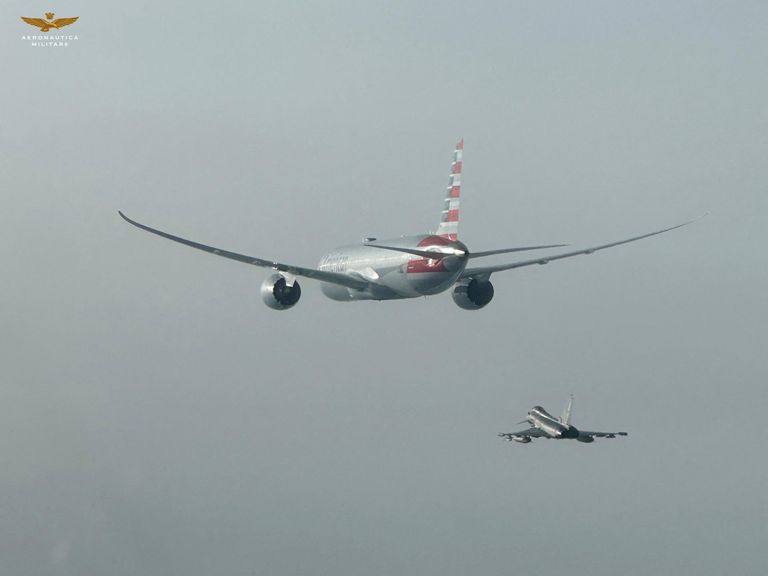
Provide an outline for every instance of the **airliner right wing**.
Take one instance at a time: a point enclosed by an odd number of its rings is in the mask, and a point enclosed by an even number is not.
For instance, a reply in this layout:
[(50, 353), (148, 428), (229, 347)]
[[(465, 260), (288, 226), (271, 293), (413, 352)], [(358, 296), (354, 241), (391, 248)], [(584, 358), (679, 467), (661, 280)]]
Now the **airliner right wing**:
[(144, 225), (129, 218), (119, 211), (120, 216), (129, 223), (141, 229), (160, 236), (212, 254), (253, 265), (273, 269), (290, 275), (307, 277), (321, 281), (340, 285), (354, 289), (362, 290), (368, 286), (368, 282), (343, 273), (332, 272), (297, 266), (263, 259), (217, 248), (192, 241)]
[(632, 242), (670, 231), (688, 225), (694, 221), (691, 221), (660, 230), (618, 241), (574, 251), (553, 255), (543, 256), (539, 258), (504, 264), (481, 267), (466, 268), (460, 277), (461, 279), (472, 278), (480, 278), (487, 279), (492, 273), (538, 264), (543, 265), (552, 261), (587, 254), (591, 254), (597, 251)]

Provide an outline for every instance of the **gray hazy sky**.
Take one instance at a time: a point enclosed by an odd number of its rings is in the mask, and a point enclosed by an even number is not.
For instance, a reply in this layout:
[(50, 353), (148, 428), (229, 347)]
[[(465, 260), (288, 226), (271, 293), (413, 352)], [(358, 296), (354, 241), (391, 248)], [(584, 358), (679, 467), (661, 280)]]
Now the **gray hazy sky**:
[[(768, 179), (768, 5), (764, 2), (239, 2), (70, 2), (47, 5), (4, 1), (0, 26), (0, 230), (0, 377), (0, 573), (39, 575), (229, 574), (234, 575), (359, 575), (762, 574), (768, 572), (767, 348), (766, 183)], [(454, 142), (466, 137), (461, 237), (474, 250), (531, 243), (565, 242), (586, 247), (710, 214), (686, 229), (599, 254), (495, 275), (496, 299), (474, 314), (457, 308), (448, 295), (402, 302), (341, 304), (324, 299), (316, 283), (304, 281), (300, 305), (284, 314), (266, 309), (257, 293), (265, 271), (217, 258), (144, 234), (119, 220), (118, 209), (146, 223), (221, 247), (309, 266), (334, 245), (435, 229)], [(585, 444), (539, 441), (525, 447), (499, 440), (536, 403), (558, 413), (572, 391), (576, 426), (629, 430), (629, 438)], [(35, 32), (18, 19), (48, 11), (81, 19), (66, 31), (80, 38), (66, 49), (32, 48), (20, 36)]]

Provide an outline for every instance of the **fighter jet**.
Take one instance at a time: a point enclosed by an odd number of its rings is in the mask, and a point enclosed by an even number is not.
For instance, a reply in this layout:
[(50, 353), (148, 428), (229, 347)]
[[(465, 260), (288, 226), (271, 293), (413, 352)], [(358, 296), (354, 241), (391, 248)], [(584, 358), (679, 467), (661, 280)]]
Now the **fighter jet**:
[(129, 218), (120, 211), (120, 216), (132, 225), (151, 233), (209, 253), (260, 267), (270, 268), (276, 271), (262, 282), (260, 293), (265, 305), (276, 310), (291, 309), (299, 300), (302, 292), (296, 277), (306, 277), (320, 282), (322, 291), (328, 298), (338, 301), (381, 300), (404, 299), (437, 294), (452, 288), (453, 299), (459, 307), (469, 310), (482, 309), (492, 300), (495, 290), (489, 279), (493, 273), (582, 255), (647, 238), (685, 226), (688, 222), (625, 239), (587, 248), (504, 264), (468, 267), (470, 261), (487, 256), (565, 246), (561, 244), (524, 246), (472, 252), (458, 238), (459, 211), (464, 147), (462, 138), (456, 145), (441, 219), (434, 233), (380, 241), (368, 237), (362, 244), (340, 247), (322, 257), (316, 268), (299, 266), (230, 251), (199, 243), (152, 228)]
[(574, 439), (584, 443), (592, 443), (596, 437), (613, 438), (617, 436), (627, 436), (627, 432), (599, 432), (579, 430), (571, 424), (571, 414), (573, 397), (572, 395), (560, 419), (549, 414), (542, 406), (535, 406), (528, 411), (526, 419), (519, 423), (530, 423), (532, 427), (519, 432), (509, 433), (499, 433), (498, 436), (507, 440), (526, 444), (531, 442), (533, 438), (562, 439)]

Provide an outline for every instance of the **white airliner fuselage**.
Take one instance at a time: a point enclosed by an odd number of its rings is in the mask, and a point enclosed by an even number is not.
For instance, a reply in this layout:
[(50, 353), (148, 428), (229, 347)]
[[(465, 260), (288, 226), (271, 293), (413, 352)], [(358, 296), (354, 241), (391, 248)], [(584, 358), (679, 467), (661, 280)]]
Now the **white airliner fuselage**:
[(357, 290), (322, 281), (321, 288), (326, 296), (337, 301), (401, 299), (438, 294), (452, 287), (466, 267), (468, 251), (463, 243), (434, 235), (420, 235), (380, 241), (384, 245), (395, 248), (409, 248), (435, 253), (435, 258), (422, 257), (403, 252), (366, 245), (353, 245), (341, 247), (322, 257), (318, 265), (318, 270), (356, 275), (369, 281), (369, 287), (364, 290)]

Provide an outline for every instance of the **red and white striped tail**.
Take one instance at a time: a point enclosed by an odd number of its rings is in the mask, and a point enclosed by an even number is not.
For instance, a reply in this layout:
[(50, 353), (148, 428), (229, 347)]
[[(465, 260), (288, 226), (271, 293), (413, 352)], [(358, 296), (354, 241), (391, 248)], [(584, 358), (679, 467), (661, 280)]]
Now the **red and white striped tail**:
[(449, 182), (447, 189), (444, 206), (442, 213), (441, 221), (437, 229), (436, 235), (452, 240), (457, 240), (458, 234), (459, 212), (461, 182), (463, 143), (463, 138), (458, 141), (455, 149)]

